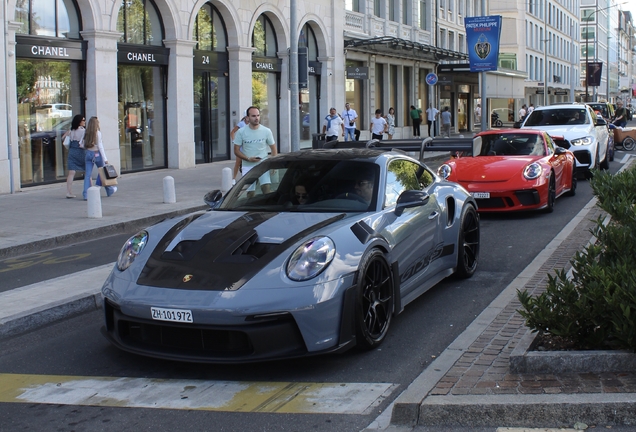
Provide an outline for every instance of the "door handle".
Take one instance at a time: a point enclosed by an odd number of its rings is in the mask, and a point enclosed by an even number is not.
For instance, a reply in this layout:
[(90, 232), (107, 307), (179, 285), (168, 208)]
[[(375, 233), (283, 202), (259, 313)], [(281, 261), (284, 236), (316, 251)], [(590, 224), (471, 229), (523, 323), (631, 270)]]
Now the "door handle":
[(439, 214), (436, 210), (435, 212), (431, 213), (428, 217), (429, 220), (435, 219)]

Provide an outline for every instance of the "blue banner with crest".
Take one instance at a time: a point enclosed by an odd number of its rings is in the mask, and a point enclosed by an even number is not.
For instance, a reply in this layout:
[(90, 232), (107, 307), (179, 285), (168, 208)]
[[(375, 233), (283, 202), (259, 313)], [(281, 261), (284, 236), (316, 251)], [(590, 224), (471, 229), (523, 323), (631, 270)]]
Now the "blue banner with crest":
[(465, 22), (466, 36), (471, 72), (480, 72), (484, 71), (497, 70), (501, 30), (502, 16), (491, 16), (466, 17)]

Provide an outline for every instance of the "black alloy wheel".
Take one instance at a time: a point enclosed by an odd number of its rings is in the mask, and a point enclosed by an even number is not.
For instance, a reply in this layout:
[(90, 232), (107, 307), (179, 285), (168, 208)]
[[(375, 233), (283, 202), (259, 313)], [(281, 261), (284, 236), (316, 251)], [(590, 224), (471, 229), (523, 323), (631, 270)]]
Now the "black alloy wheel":
[(548, 190), (547, 205), (545, 209), (546, 213), (552, 213), (554, 210), (554, 205), (556, 198), (556, 184), (555, 180), (554, 175), (553, 173), (550, 174)]
[(569, 191), (567, 192), (567, 196), (575, 196), (578, 183), (577, 177), (576, 174), (576, 162), (573, 163), (571, 182), (571, 187)]
[(460, 222), (460, 229), (458, 241), (458, 246), (457, 267), (455, 275), (460, 278), (470, 278), (475, 272), (479, 261), (480, 245), (480, 234), (479, 217), (475, 208), (471, 205), (466, 205), (462, 211)]
[(356, 312), (355, 316), (357, 347), (367, 350), (374, 348), (381, 344), (388, 332), (392, 320), (394, 305), (394, 290), (391, 272), (388, 264), (382, 252), (377, 249), (373, 249), (363, 258), (359, 266), (360, 270), (358, 281)]
[(625, 138), (622, 144), (623, 148), (627, 151), (633, 151), (636, 146), (636, 141), (635, 139), (631, 137), (626, 137), (628, 138)]

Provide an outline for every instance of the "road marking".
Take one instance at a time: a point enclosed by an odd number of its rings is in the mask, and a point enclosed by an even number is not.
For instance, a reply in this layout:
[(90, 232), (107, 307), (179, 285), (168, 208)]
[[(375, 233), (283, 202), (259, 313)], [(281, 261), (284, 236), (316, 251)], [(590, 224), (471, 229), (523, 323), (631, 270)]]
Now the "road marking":
[(13, 374), (0, 374), (0, 402), (13, 403), (34, 403), (90, 406), (178, 409), (238, 412), (295, 413), (370, 414), (371, 410), (380, 405), (398, 386), (390, 383), (328, 383), (252, 382), (154, 379), (143, 378), (97, 377)]
[(627, 163), (632, 156), (632, 154), (628, 153), (623, 156), (623, 157), (620, 161), (621, 164), (623, 164)]

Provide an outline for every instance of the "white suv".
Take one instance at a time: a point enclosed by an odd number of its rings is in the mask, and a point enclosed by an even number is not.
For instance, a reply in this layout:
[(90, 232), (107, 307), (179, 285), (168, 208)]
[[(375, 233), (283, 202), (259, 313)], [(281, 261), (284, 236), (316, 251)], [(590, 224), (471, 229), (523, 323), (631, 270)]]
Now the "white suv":
[(586, 176), (590, 177), (590, 169), (599, 168), (605, 169), (609, 168), (609, 134), (607, 123), (596, 115), (590, 107), (584, 104), (573, 103), (575, 104), (562, 104), (538, 107), (525, 119), (520, 128), (525, 129), (536, 129), (546, 131), (552, 136), (562, 136), (572, 144), (571, 150), (576, 157), (577, 171), (584, 172)]

